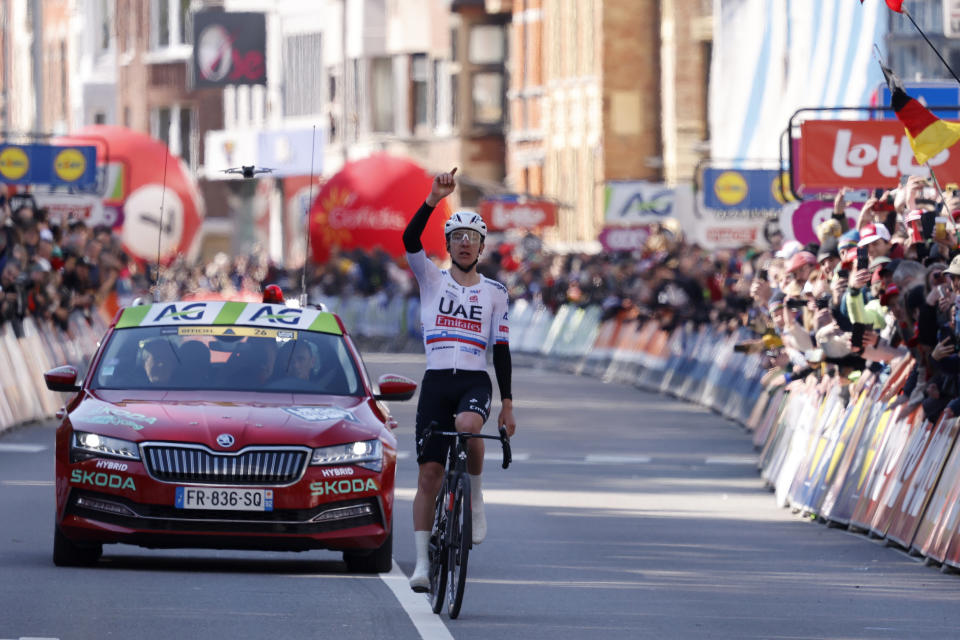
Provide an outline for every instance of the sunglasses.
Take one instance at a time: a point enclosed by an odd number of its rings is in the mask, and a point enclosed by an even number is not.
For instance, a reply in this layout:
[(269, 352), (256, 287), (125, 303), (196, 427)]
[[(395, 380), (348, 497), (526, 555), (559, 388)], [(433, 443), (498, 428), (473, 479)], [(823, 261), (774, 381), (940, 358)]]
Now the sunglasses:
[(466, 242), (470, 244), (479, 244), (482, 238), (481, 234), (479, 232), (472, 230), (456, 230), (450, 233), (450, 241), (454, 243)]

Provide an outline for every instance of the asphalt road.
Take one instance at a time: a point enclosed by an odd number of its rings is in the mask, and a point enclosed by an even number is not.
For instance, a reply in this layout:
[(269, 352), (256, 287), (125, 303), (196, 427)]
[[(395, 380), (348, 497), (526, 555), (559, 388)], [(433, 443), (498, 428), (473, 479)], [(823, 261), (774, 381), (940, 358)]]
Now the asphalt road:
[[(149, 550), (123, 545), (107, 546), (99, 567), (85, 569), (54, 568), (51, 559), (54, 504), (52, 482), (54, 424), (48, 423), (18, 429), (0, 436), (0, 639), (30, 637), (71, 639), (104, 638), (312, 638), (551, 638), (943, 638), (960, 636), (960, 577), (942, 574), (865, 537), (807, 522), (777, 507), (755, 471), (753, 447), (741, 428), (704, 410), (628, 387), (545, 370), (517, 369), (513, 375), (519, 431), (514, 441), (515, 465), (505, 471), (492, 459), (484, 479), (490, 535), (471, 555), (468, 586), (460, 620), (423, 614), (426, 600), (407, 591), (404, 577), (348, 575), (337, 554)], [(394, 562), (407, 575), (414, 563), (410, 513), (416, 468), (412, 453), (415, 400), (391, 406), (401, 424)], [(422, 357), (370, 356), (367, 365), (373, 376), (388, 371), (420, 378)]]

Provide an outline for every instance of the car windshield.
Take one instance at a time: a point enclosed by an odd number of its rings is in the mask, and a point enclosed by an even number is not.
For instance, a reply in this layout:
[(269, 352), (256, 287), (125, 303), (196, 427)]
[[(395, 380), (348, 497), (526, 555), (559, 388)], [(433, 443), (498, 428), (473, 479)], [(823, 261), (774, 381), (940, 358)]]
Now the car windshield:
[(139, 389), (160, 390), (173, 389), (307, 393), (341, 395), (360, 395), (362, 391), (359, 373), (342, 336), (310, 331), (296, 331), (243, 326), (219, 326), (177, 327), (164, 326), (127, 328), (115, 330), (92, 378), (91, 387), (99, 389)]

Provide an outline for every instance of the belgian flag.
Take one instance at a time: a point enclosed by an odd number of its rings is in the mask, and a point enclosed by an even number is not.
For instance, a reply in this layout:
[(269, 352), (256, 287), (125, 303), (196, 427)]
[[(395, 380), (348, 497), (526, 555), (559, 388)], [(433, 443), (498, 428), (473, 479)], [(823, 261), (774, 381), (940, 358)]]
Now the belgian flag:
[(891, 93), (891, 106), (895, 111), (897, 117), (904, 126), (918, 164), (925, 165), (929, 159), (955, 144), (960, 138), (960, 123), (947, 122), (938, 118), (918, 101), (912, 98), (906, 93), (895, 74), (888, 68), (880, 64)]

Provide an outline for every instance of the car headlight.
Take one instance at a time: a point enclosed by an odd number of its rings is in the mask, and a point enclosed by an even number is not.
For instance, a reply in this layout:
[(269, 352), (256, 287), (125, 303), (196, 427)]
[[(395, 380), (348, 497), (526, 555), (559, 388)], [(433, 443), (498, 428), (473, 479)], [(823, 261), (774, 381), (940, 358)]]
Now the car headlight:
[(333, 446), (318, 448), (314, 449), (310, 463), (314, 466), (321, 465), (340, 465), (351, 464), (378, 472), (382, 470), (383, 463), (382, 456), (382, 443), (378, 440), (368, 440)]
[(76, 431), (73, 435), (73, 441), (72, 450), (74, 454), (79, 454), (83, 457), (95, 456), (104, 456), (132, 460), (140, 460), (139, 450), (136, 443), (118, 438), (109, 437), (87, 432)]

